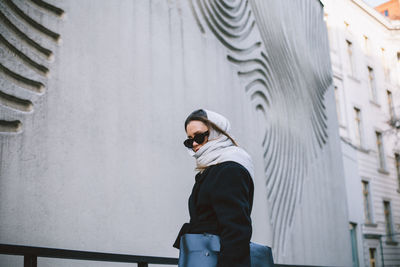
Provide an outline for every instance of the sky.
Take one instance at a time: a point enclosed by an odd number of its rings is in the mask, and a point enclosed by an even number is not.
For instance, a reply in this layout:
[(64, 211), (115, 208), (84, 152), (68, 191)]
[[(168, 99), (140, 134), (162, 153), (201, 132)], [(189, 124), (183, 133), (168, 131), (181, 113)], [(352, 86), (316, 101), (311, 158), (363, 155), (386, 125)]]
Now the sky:
[(362, 0), (365, 2), (369, 5), (373, 7), (377, 6), (383, 3), (389, 1), (387, 0)]

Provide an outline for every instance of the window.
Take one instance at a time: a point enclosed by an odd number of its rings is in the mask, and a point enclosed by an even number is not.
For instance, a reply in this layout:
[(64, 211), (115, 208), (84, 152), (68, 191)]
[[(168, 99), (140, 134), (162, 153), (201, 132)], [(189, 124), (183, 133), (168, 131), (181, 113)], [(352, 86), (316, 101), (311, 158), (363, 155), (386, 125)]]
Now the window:
[(398, 185), (400, 189), (400, 155), (396, 153), (395, 156), (395, 167), (398, 181)]
[(387, 89), (387, 93), (388, 109), (390, 118), (392, 121), (395, 117), (395, 114), (394, 109), (392, 93), (388, 90)]
[(347, 50), (349, 62), (350, 68), (350, 73), (353, 77), (354, 75), (354, 62), (353, 47), (352, 42), (351, 42), (347, 40), (346, 39), (347, 46)]
[(355, 118), (355, 142), (357, 146), (361, 147), (362, 145), (362, 127), (361, 114), (361, 110), (355, 107), (354, 106)]
[(372, 68), (368, 66), (368, 78), (370, 91), (372, 99), (372, 100), (376, 102), (377, 100), (377, 96), (375, 82), (375, 77), (373, 68)]
[(369, 257), (370, 265), (368, 266), (372, 267), (376, 267), (376, 249), (374, 248), (370, 248), (369, 251)]
[(334, 34), (333, 30), (334, 30), (330, 24), (329, 26), (327, 21), (326, 20), (327, 30), (329, 45), (332, 52), (333, 49), (333, 52), (336, 48), (334, 40)]
[(389, 82), (390, 78), (390, 69), (388, 67), (386, 59), (386, 55), (385, 48), (382, 47), (381, 50), (382, 54), (381, 52), (381, 56), (382, 60), (381, 58), (384, 73), (385, 81), (388, 82)]
[(376, 138), (378, 153), (379, 161), (379, 165), (380, 169), (385, 170), (386, 170), (386, 165), (385, 161), (384, 148), (383, 144), (382, 133), (378, 132), (376, 132)]
[(363, 191), (364, 209), (365, 219), (365, 223), (372, 223), (371, 209), (370, 200), (370, 196), (369, 183), (366, 181), (362, 181)]
[(334, 86), (334, 91), (336, 104), (336, 108), (339, 125), (342, 121), (341, 116), (340, 103), (339, 98), (340, 98), (339, 94), (339, 90), (337, 86)]
[(387, 18), (389, 15), (389, 14), (388, 10), (384, 10), (384, 14)]
[(400, 51), (398, 52), (397, 53), (397, 71), (398, 75), (396, 75), (397, 77), (397, 82), (400, 86)]
[(352, 256), (352, 266), (355, 267), (359, 267), (358, 249), (357, 246), (357, 239), (356, 230), (357, 224), (351, 223), (350, 224), (350, 232), (351, 238)]
[(393, 241), (393, 227), (391, 211), (390, 203), (389, 201), (385, 201), (383, 202), (384, 206), (385, 226), (386, 230), (387, 241)]
[(364, 50), (367, 55), (368, 55), (370, 51), (369, 44), (369, 38), (365, 35), (363, 35), (364, 43)]

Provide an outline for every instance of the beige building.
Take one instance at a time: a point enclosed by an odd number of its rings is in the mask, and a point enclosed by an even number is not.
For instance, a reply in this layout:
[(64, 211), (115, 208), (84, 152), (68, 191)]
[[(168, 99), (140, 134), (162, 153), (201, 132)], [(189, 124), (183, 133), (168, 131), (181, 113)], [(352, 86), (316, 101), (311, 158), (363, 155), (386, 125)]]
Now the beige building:
[(353, 266), (400, 266), (400, 136), (399, 131), (400, 99), (400, 21), (388, 20), (377, 11), (360, 0), (324, 0), (325, 15), (330, 41), (331, 58), (334, 77), (336, 102), (345, 171), (349, 217), (349, 226), (352, 243)]
[(386, 17), (393, 20), (400, 20), (400, 0), (390, 0), (374, 8), (376, 9), (376, 10)]

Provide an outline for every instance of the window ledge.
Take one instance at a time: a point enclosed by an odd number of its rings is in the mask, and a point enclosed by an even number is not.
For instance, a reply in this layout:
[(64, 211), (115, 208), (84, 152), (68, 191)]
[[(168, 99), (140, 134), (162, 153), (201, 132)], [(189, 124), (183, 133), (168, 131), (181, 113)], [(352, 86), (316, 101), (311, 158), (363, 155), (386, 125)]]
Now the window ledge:
[(345, 137), (341, 136), (340, 139), (347, 144), (352, 145), (350, 139), (347, 137)]
[(363, 147), (355, 145), (355, 147), (358, 151), (368, 154), (369, 152), (369, 150)]
[(381, 105), (380, 104), (375, 101), (377, 100), (374, 100), (370, 99), (370, 103), (378, 108), (381, 108)]
[(388, 245), (390, 245), (397, 246), (398, 244), (398, 242), (393, 240), (387, 240), (384, 242)]
[(360, 80), (353, 76), (354, 75), (349, 74), (348, 77), (354, 81), (358, 83), (360, 83)]
[(378, 225), (375, 223), (365, 223), (364, 225), (367, 227), (372, 227), (376, 228)]
[(368, 234), (369, 233), (364, 233), (364, 238), (369, 239), (378, 239), (378, 240), (380, 239), (382, 235), (380, 234), (376, 234), (372, 233)]
[(362, 147), (359, 146), (352, 143), (349, 138), (345, 137), (342, 137), (341, 135), (341, 140), (345, 143), (352, 147), (352, 148), (364, 153), (368, 154), (369, 152), (370, 154), (370, 150), (366, 148)]
[(386, 175), (389, 175), (389, 172), (387, 170), (380, 168), (379, 167), (378, 172)]

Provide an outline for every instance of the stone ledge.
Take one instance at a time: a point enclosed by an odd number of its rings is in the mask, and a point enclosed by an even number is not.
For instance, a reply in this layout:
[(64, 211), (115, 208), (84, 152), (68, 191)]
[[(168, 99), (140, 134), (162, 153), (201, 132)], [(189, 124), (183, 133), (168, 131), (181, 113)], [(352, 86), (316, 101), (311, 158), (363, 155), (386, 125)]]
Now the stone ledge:
[(364, 238), (369, 239), (380, 239), (382, 235), (380, 234), (376, 234), (371, 233), (367, 234), (364, 234)]
[(384, 242), (388, 245), (397, 246), (398, 244), (398, 242), (393, 240), (387, 240)]
[(389, 172), (387, 170), (380, 168), (378, 168), (378, 172), (386, 175), (389, 175)]

